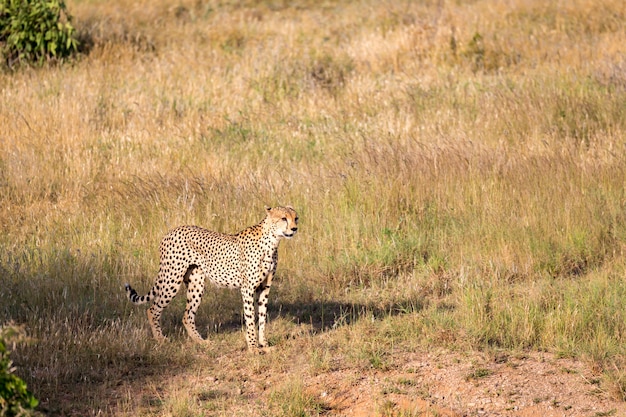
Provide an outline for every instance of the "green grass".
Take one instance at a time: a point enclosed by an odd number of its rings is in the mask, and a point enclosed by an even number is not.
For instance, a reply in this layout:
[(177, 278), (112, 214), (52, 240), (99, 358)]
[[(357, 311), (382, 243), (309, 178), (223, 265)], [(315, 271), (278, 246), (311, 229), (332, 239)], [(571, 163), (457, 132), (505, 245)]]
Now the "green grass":
[[(146, 292), (157, 273), (159, 240), (170, 229), (186, 222), (233, 233), (260, 220), (264, 205), (292, 204), (302, 219), (297, 238), (281, 245), (277, 282), (269, 299), (274, 333), (268, 334), (279, 355), (290, 355), (301, 339), (312, 348), (302, 359), (314, 375), (346, 366), (383, 371), (393, 369), (395, 351), (433, 348), (464, 349), (545, 350), (586, 360), (603, 372), (602, 389), (624, 400), (626, 354), (624, 337), (626, 209), (626, 117), (625, 8), (620, 0), (582, 1), (563, 7), (517, 0), (506, 4), (452, 3), (307, 2), (156, 2), (141, 8), (122, 0), (107, 3), (76, 1), (67, 4), (86, 46), (80, 58), (70, 64), (0, 73), (0, 321), (21, 324), (35, 341), (13, 352), (19, 373), (52, 415), (99, 410), (107, 414), (202, 415), (205, 402), (223, 415), (242, 401), (237, 394), (198, 394), (208, 401), (159, 397), (158, 406), (119, 398), (114, 405), (103, 394), (127, 378), (141, 383), (151, 376), (167, 377), (198, 367), (198, 356), (187, 355), (182, 326), (183, 299), (176, 299), (162, 319), (172, 342), (157, 348), (150, 338), (144, 310), (129, 305), (122, 288), (125, 281)], [(243, 348), (239, 294), (223, 290), (207, 293), (197, 318), (201, 332), (215, 342), (197, 354), (212, 357)], [(286, 382), (283, 390), (273, 391), (274, 409), (290, 416), (318, 412), (304, 397), (305, 389)], [(300, 403), (302, 411), (281, 410), (281, 402)], [(260, 367), (276, 371), (286, 366), (272, 361)]]

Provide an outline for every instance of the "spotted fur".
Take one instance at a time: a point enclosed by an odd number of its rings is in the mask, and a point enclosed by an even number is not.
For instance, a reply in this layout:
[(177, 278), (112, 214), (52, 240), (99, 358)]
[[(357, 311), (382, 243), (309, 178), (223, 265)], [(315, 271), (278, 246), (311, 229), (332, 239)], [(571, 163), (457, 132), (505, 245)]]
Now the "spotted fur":
[(240, 289), (242, 295), (246, 330), (246, 340), (249, 348), (266, 347), (265, 330), (267, 310), (267, 302), (278, 259), (278, 246), (281, 239), (293, 237), (297, 231), (298, 216), (291, 206), (267, 208), (266, 217), (258, 224), (247, 228), (235, 235), (225, 234), (211, 231), (195, 226), (181, 226), (169, 232), (162, 240), (160, 246), (160, 267), (156, 281), (148, 294), (140, 297), (129, 284), (125, 285), (127, 296), (135, 305), (153, 302), (147, 313), (153, 336), (158, 340), (165, 339), (159, 322), (162, 311), (176, 295), (182, 283), (187, 284), (187, 303), (183, 319), (183, 323), (190, 337), (198, 341), (203, 340), (195, 327), (195, 316), (205, 289), (205, 279), (219, 286)]

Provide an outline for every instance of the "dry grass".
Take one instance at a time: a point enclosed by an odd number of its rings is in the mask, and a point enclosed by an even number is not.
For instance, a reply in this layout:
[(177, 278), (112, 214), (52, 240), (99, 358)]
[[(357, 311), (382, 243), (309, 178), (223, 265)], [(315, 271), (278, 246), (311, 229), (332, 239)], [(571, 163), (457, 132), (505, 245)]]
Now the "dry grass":
[[(626, 5), (619, 0), (560, 2), (521, 1), (475, 2), (339, 2), (227, 1), (69, 2), (85, 52), (74, 62), (42, 69), (0, 73), (0, 321), (22, 323), (36, 341), (14, 353), (21, 372), (50, 414), (103, 413), (202, 415), (185, 397), (174, 402), (110, 404), (101, 394), (123, 379), (182, 372), (197, 360), (180, 352), (182, 300), (177, 300), (163, 320), (175, 341), (159, 349), (149, 340), (143, 311), (129, 306), (121, 289), (126, 280), (146, 290), (156, 274), (158, 241), (169, 228), (188, 222), (231, 233), (259, 220), (265, 204), (290, 203), (300, 211), (301, 235), (281, 247), (278, 283), (270, 301), (275, 323), (269, 334), (279, 351), (289, 352), (292, 339), (322, 332), (332, 334), (308, 356), (308, 367), (321, 372), (334, 366), (328, 348), (355, 366), (393, 367), (393, 348), (428, 346), (549, 350), (590, 360), (605, 373), (605, 388), (624, 399), (624, 277), (626, 229), (626, 48)], [(238, 294), (222, 291), (207, 295), (198, 320), (215, 344), (202, 353), (218, 357), (221, 349), (242, 349)], [(230, 403), (218, 395), (213, 402), (227, 411)], [(367, 343), (357, 337), (369, 321)], [(280, 395), (301, 395), (288, 386)]]

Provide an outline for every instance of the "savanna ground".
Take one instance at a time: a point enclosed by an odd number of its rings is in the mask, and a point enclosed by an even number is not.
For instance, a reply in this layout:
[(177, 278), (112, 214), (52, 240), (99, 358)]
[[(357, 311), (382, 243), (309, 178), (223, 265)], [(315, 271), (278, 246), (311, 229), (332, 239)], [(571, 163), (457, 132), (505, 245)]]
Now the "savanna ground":
[[(13, 346), (17, 372), (41, 401), (40, 410), (48, 415), (229, 416), (373, 415), (378, 416), (460, 415), (626, 416), (626, 3), (621, 0), (385, 1), (74, 0), (67, 3), (82, 45), (80, 57), (67, 63), (0, 72), (0, 323), (21, 326), (31, 341)], [(241, 302), (237, 291), (217, 290), (206, 294), (198, 316), (199, 329), (211, 342), (201, 346), (188, 341), (182, 327), (183, 297), (177, 297), (162, 318), (169, 341), (157, 345), (150, 336), (144, 308), (131, 306), (122, 290), (124, 281), (147, 293), (158, 269), (158, 242), (170, 228), (188, 223), (232, 233), (261, 220), (264, 205), (291, 204), (300, 212), (299, 236), (281, 245), (277, 279), (270, 297), (269, 353), (247, 354), (241, 326)]]

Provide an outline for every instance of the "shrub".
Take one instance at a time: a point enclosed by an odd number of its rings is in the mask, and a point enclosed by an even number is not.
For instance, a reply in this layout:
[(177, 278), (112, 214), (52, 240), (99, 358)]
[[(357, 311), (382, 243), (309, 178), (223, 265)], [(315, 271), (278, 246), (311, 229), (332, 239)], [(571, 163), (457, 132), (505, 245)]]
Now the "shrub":
[(10, 68), (20, 63), (29, 62), (41, 64), (46, 61), (67, 57), (77, 50), (78, 43), (74, 36), (75, 29), (71, 24), (72, 17), (67, 12), (64, 0), (0, 0), (0, 52), (5, 62)]
[(10, 338), (15, 335), (15, 330), (9, 327), (8, 329), (0, 328), (0, 416), (5, 417), (22, 416), (26, 415), (38, 405), (38, 401), (31, 392), (28, 391), (26, 384), (22, 379), (13, 374), (12, 362), (9, 358), (9, 354), (4, 341), (5, 335)]

